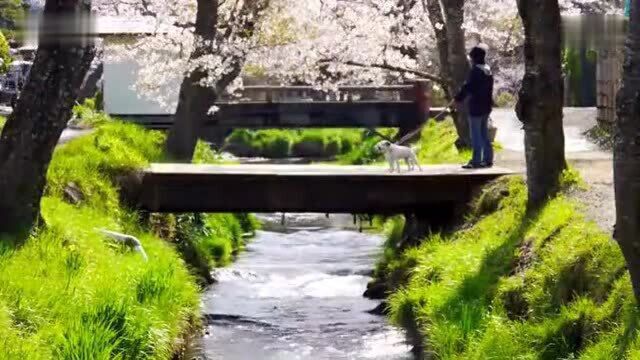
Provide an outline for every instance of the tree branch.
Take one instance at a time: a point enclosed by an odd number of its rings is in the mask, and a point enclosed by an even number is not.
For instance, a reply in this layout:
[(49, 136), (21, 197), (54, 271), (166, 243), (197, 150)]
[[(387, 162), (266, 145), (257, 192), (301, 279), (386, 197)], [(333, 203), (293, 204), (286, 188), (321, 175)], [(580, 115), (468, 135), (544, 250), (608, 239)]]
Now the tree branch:
[[(439, 77), (432, 74), (417, 70), (409, 69), (388, 64), (382, 63), (383, 64), (377, 63), (368, 64), (355, 61), (339, 61), (340, 64), (351, 66), (365, 68), (376, 68), (391, 71), (403, 73), (412, 74), (420, 77), (437, 83), (446, 89), (446, 84), (445, 80)], [(330, 60), (321, 60), (319, 63), (321, 64), (334, 62), (336, 61)]]

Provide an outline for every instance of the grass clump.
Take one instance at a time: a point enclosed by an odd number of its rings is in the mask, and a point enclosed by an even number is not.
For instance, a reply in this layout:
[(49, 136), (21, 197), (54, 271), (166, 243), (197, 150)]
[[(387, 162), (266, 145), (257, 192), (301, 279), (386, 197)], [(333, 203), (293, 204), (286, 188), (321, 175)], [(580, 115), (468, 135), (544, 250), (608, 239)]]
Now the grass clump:
[[(410, 339), (424, 352), (441, 359), (633, 359), (640, 350), (640, 339), (637, 332), (638, 314), (623, 258), (616, 244), (594, 224), (585, 220), (578, 205), (561, 194), (550, 201), (536, 214), (526, 213), (526, 187), (521, 177), (503, 178), (488, 187), (475, 203), (475, 208), (466, 225), (451, 235), (434, 234), (427, 237), (421, 246), (396, 256), (392, 263), (412, 262), (402, 271), (411, 275), (389, 299), (391, 321), (406, 329)], [(574, 174), (567, 173), (565, 177), (568, 183), (576, 183)]]
[(435, 122), (437, 121), (430, 121), (424, 126), (419, 142), (415, 145), (418, 149), (418, 158), (421, 163), (430, 164), (457, 163), (466, 162), (471, 156), (470, 150), (458, 150), (455, 145), (457, 138), (455, 127), (451, 121)]
[[(470, 151), (466, 150), (458, 150), (455, 145), (457, 134), (454, 126), (451, 121), (438, 122), (431, 120), (426, 124), (422, 130), (420, 138), (416, 143), (409, 145), (416, 150), (419, 162), (422, 164), (433, 164), (458, 163), (466, 161), (471, 155)], [(338, 157), (338, 161), (343, 164), (350, 165), (363, 165), (381, 162), (384, 160), (382, 154), (377, 153), (373, 148), (375, 144), (382, 140), (376, 136), (364, 136), (361, 144), (348, 153)], [(391, 130), (384, 130), (380, 132), (391, 139), (395, 136), (395, 131)]]
[(73, 117), (71, 124), (72, 125), (79, 128), (95, 128), (112, 120), (109, 115), (97, 109), (96, 98), (90, 98), (85, 100), (82, 104), (76, 104), (72, 109)]
[(242, 129), (235, 131), (227, 138), (225, 148), (238, 156), (264, 157), (273, 158), (300, 157), (332, 157), (349, 152), (360, 143), (362, 131), (347, 129), (315, 129), (301, 130), (297, 129), (287, 130), (274, 129), (266, 130), (250, 130)]
[[(307, 129), (305, 130), (235, 130), (226, 140), (225, 149), (239, 156), (276, 158), (297, 157), (335, 158), (338, 163), (345, 165), (365, 165), (383, 162), (383, 156), (374, 150), (374, 145), (383, 139), (367, 130), (343, 129)], [(456, 148), (455, 143), (457, 136), (455, 128), (451, 121), (438, 122), (434, 121), (429, 121), (422, 130), (421, 137), (417, 143), (412, 145), (416, 150), (420, 162), (427, 164), (456, 163), (463, 162), (470, 158), (470, 151), (465, 150), (460, 151)], [(397, 131), (392, 129), (378, 129), (380, 133), (389, 138), (394, 138)]]
[[(124, 207), (119, 201), (118, 186), (124, 174), (162, 159), (163, 134), (115, 121), (109, 121), (97, 127), (92, 134), (74, 140), (56, 150), (48, 174), (48, 182), (42, 202), (42, 213), (46, 225), (34, 231), (23, 246), (14, 247), (10, 238), (0, 244), (0, 359), (168, 359), (179, 350), (183, 336), (199, 323), (200, 300), (197, 279), (212, 266), (226, 265), (243, 245), (243, 234), (255, 230), (255, 220), (246, 215), (173, 215), (169, 214), (146, 216)], [(140, 240), (149, 258), (146, 262), (140, 254), (113, 242), (96, 232), (100, 228), (131, 234)], [(199, 264), (187, 256), (180, 241), (189, 246), (203, 263)], [(68, 195), (70, 187), (82, 195), (71, 199)]]

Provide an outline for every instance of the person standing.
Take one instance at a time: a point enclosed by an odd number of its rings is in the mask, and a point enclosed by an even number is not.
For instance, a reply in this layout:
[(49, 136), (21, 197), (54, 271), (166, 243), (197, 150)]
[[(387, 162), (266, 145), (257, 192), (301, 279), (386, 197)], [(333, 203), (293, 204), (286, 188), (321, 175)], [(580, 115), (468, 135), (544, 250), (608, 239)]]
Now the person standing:
[(469, 58), (471, 62), (471, 69), (465, 83), (459, 93), (455, 96), (455, 100), (459, 106), (463, 106), (462, 103), (468, 99), (469, 115), (469, 124), (471, 132), (473, 156), (470, 162), (462, 167), (466, 169), (485, 168), (493, 166), (493, 150), (491, 140), (489, 136), (488, 125), (489, 119), (493, 106), (493, 95), (494, 79), (490, 68), (486, 63), (486, 51), (481, 47), (477, 46), (472, 48), (469, 54)]

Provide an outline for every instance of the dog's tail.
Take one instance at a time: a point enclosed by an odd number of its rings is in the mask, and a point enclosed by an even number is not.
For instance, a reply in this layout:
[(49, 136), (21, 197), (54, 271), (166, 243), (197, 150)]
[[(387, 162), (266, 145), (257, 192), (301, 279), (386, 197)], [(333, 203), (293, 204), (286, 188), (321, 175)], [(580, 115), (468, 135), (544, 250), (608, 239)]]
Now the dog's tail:
[(421, 145), (415, 145), (417, 146), (412, 146), (411, 148), (416, 154), (420, 152), (421, 148)]

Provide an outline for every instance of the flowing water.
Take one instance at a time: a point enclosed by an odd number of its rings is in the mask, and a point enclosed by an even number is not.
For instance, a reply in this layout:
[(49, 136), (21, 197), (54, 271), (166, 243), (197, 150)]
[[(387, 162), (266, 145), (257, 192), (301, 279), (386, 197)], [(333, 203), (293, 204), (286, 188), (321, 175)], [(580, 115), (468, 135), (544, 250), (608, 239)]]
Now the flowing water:
[(383, 239), (379, 236), (359, 232), (342, 227), (352, 219), (332, 216), (333, 221), (314, 215), (287, 216), (287, 227), (280, 226), (280, 217), (273, 215), (261, 218), (265, 223), (265, 230), (259, 232), (233, 266), (218, 271), (216, 275), (219, 282), (206, 293), (203, 304), (209, 323), (203, 346), (208, 359), (243, 360), (262, 359), (266, 360), (311, 359), (317, 360), (366, 359), (390, 360), (411, 359), (410, 349), (405, 343), (402, 333), (388, 325), (385, 318), (369, 314), (380, 302), (362, 298), (376, 256), (380, 250)]

